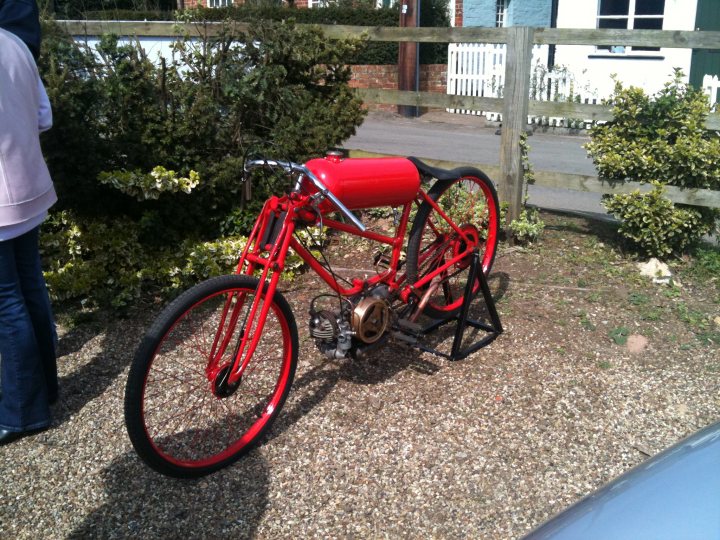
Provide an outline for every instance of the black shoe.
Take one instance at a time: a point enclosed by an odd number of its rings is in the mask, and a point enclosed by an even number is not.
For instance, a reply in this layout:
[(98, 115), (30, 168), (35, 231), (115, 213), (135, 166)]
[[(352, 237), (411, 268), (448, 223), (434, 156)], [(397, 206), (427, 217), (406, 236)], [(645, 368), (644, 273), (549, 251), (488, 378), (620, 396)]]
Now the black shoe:
[(24, 436), (27, 432), (17, 432), (9, 431), (4, 429), (0, 429), (0, 446), (8, 444)]
[(6, 445), (26, 436), (36, 434), (49, 428), (46, 427), (42, 428), (36, 429), (35, 430), (23, 431), (16, 432), (3, 429), (0, 428), (0, 446)]

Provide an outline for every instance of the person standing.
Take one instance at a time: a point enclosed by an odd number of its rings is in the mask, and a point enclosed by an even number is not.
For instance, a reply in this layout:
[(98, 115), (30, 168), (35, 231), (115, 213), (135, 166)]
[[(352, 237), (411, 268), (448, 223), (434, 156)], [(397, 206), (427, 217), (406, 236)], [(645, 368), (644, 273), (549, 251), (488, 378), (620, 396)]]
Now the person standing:
[(50, 302), (40, 263), (39, 244), (39, 227), (57, 198), (40, 146), (39, 133), (52, 125), (52, 113), (31, 51), (22, 39), (0, 27), (0, 384), (0, 445), (7, 444), (33, 432), (47, 428), (51, 421), (49, 406), (58, 397), (58, 388), (55, 345), (57, 340)]

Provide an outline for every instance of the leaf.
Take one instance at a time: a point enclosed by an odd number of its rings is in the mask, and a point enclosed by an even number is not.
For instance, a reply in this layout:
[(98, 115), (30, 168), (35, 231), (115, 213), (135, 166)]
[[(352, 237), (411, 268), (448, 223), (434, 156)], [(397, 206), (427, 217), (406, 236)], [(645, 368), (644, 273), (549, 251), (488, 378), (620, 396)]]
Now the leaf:
[(627, 343), (628, 337), (630, 333), (629, 329), (625, 327), (620, 327), (610, 330), (609, 335), (614, 342), (618, 345), (624, 345)]

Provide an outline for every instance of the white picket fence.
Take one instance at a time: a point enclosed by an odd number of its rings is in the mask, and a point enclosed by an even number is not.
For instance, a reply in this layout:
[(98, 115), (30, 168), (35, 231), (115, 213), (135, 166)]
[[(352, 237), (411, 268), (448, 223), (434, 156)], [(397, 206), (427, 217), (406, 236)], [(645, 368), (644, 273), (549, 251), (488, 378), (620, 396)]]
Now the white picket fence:
[[(448, 52), (447, 93), (453, 95), (501, 98), (504, 82), (506, 45), (502, 44), (470, 43), (450, 43)], [(496, 112), (467, 110), (463, 109), (448, 109), (449, 112), (480, 115), (484, 114), (489, 117), (499, 114)]]
[[(460, 43), (449, 45), (448, 62), (447, 93), (455, 95), (501, 98), (503, 93), (506, 49), (504, 44)], [(589, 86), (563, 68), (548, 71), (545, 66), (548, 54), (548, 46), (535, 45), (533, 49), (533, 70), (530, 95), (530, 99), (546, 101), (572, 101), (586, 103), (599, 103), (598, 96), (590, 90)], [(528, 117), (528, 123), (559, 126), (582, 123), (576, 120), (553, 117)], [(482, 115), (493, 121), (501, 121), (501, 113), (497, 111), (480, 111), (460, 109), (448, 109), (449, 112)]]
[(720, 89), (720, 80), (717, 75), (713, 76), (709, 75), (705, 75), (703, 79), (703, 90), (708, 96), (709, 102), (712, 109), (717, 109), (718, 99), (718, 92)]
[[(540, 101), (570, 102), (588, 104), (597, 104), (601, 102), (597, 90), (593, 88), (589, 80), (584, 78), (584, 73), (578, 74), (571, 73), (568, 69), (562, 66), (556, 66), (551, 70), (547, 69), (542, 58), (539, 54), (533, 60), (533, 68), (530, 87), (530, 99)], [(588, 127), (590, 120), (559, 117), (548, 117), (528, 116), (528, 123), (546, 126), (552, 126), (576, 128)]]
[[(449, 44), (448, 57), (447, 93), (454, 95), (501, 98), (503, 93), (505, 65), (505, 44), (465, 43)], [(546, 67), (548, 47), (536, 45), (533, 49), (533, 69), (531, 80), (530, 99), (541, 101), (553, 101), (597, 104), (603, 98), (609, 96), (599, 96), (588, 81), (583, 79), (583, 74), (573, 74), (563, 67), (557, 67), (550, 71)], [(528, 116), (528, 123), (533, 124), (568, 127), (584, 127), (591, 121), (582, 119), (572, 119), (557, 117), (538, 117)], [(710, 106), (717, 108), (720, 81), (717, 76), (705, 75), (703, 82), (703, 88), (709, 99)], [(465, 114), (483, 115), (491, 121), (501, 121), (501, 111), (483, 111), (459, 109), (448, 109), (449, 112)]]
[[(504, 82), (506, 48), (504, 44), (466, 43), (449, 44), (448, 61), (447, 93), (455, 95), (502, 98)], [(562, 67), (549, 71), (546, 67), (548, 52), (548, 46), (535, 45), (533, 49), (533, 69), (530, 94), (531, 99), (545, 101), (571, 101), (585, 103), (599, 103), (598, 96), (590, 89), (588, 85)], [(527, 122), (536, 124), (566, 126), (580, 124), (581, 120), (567, 119), (556, 117), (529, 117)], [(477, 111), (461, 109), (447, 109), (452, 113), (483, 115), (494, 122), (502, 119), (499, 111)]]

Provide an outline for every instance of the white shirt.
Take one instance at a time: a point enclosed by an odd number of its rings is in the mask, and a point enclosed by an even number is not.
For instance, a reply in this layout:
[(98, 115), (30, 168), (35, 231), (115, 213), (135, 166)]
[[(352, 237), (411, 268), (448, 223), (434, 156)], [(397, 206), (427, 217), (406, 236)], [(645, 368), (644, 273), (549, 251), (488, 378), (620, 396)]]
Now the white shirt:
[[(47, 218), (48, 212), (43, 213), (28, 220), (23, 222), (5, 226), (0, 226), (0, 241), (5, 241), (16, 238), (30, 231), (41, 224)], [(52, 126), (53, 121), (51, 105), (44, 86), (41, 79), (38, 77), (37, 81), (39, 96), (40, 98), (38, 112), (38, 129), (41, 133), (50, 129)]]

